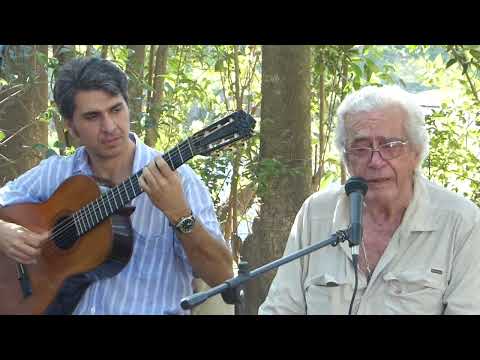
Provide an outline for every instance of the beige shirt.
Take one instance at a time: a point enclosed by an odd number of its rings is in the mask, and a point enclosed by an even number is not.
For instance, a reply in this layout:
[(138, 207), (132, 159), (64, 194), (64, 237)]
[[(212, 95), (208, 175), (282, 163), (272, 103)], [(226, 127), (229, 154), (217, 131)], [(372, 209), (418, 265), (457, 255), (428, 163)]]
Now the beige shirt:
[[(377, 266), (368, 285), (363, 272), (358, 272), (358, 288), (353, 309), (355, 314), (480, 314), (480, 210), (472, 202), (429, 181), (418, 173), (415, 177), (413, 199), (406, 211), (402, 222), (395, 232)], [(354, 273), (349, 245), (346, 240), (335, 247), (327, 246), (279, 268), (265, 301), (259, 309), (259, 314), (347, 314), (353, 293)], [(339, 229), (347, 229), (349, 224), (349, 203), (343, 187), (313, 194), (305, 201), (296, 218), (286, 246), (285, 255), (314, 243), (326, 240)]]

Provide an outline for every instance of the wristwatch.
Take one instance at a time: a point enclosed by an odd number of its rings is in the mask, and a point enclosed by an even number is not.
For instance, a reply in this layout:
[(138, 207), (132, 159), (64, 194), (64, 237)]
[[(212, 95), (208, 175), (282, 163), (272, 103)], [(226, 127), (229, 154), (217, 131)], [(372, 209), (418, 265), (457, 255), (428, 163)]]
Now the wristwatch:
[(196, 220), (192, 213), (190, 213), (190, 215), (182, 217), (174, 226), (177, 230), (184, 234), (191, 233), (195, 224)]

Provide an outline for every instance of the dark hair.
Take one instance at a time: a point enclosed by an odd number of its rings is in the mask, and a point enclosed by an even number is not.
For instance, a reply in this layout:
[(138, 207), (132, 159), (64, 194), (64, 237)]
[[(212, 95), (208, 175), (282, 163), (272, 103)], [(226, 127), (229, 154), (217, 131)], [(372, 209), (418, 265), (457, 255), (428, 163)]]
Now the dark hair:
[(75, 96), (78, 91), (87, 90), (102, 90), (114, 95), (121, 94), (128, 105), (128, 81), (125, 73), (110, 61), (97, 57), (83, 57), (81, 58), (76, 58), (64, 64), (60, 69), (55, 82), (54, 91), (54, 99), (61, 114), (65, 119), (72, 119), (75, 108)]

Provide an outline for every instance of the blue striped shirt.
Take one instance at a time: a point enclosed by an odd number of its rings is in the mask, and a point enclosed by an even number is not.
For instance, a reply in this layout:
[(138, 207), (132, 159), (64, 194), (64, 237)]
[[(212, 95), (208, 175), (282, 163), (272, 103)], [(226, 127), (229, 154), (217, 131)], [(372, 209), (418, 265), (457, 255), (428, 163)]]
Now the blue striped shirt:
[[(142, 193), (132, 201), (131, 205), (137, 207), (131, 216), (134, 239), (134, 247), (132, 256), (129, 262), (121, 272), (113, 277), (94, 282), (88, 288), (75, 309), (74, 314), (189, 314), (179, 306), (181, 298), (191, 295), (193, 291), (192, 285), (193, 275), (191, 266), (182, 245), (162, 211), (155, 207), (146, 194)], [(74, 175), (94, 175), (87, 161), (87, 154), (84, 147), (80, 147), (73, 155), (67, 157), (51, 156), (13, 181), (7, 183), (0, 191), (0, 205), (4, 206), (16, 203), (46, 201), (64, 180)], [(209, 192), (205, 185), (189, 166), (185, 164), (176, 170), (180, 175), (185, 196), (195, 216), (212, 236), (220, 241), (224, 241)], [(159, 152), (145, 145), (134, 133), (129, 134), (136, 144), (132, 175), (146, 166)]]

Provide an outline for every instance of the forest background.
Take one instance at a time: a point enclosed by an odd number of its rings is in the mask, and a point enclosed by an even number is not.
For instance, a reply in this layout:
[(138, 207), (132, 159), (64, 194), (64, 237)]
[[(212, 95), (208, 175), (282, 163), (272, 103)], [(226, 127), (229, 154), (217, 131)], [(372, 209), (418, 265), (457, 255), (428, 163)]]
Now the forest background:
[[(441, 185), (480, 204), (479, 148), (479, 92), (480, 45), (217, 45), (0, 45), (0, 187), (50, 156), (72, 154), (79, 145), (69, 135), (53, 102), (52, 87), (59, 67), (73, 57), (86, 55), (107, 58), (126, 71), (129, 78), (129, 102), (132, 129), (150, 146), (164, 152), (206, 126), (234, 111), (243, 109), (258, 121), (254, 137), (210, 156), (193, 158), (189, 163), (204, 181), (210, 191), (225, 238), (231, 246), (236, 266), (243, 260), (253, 269), (281, 257), (295, 216), (302, 203), (310, 194), (336, 184), (343, 184), (348, 176), (332, 144), (336, 108), (348, 93), (366, 85), (396, 84), (413, 93), (424, 110), (430, 139), (430, 153), (422, 165), (424, 174)], [(217, 296), (194, 313), (256, 314), (267, 292), (276, 271), (272, 271), (248, 283), (244, 307), (226, 307)], [(197, 290), (204, 290), (207, 285), (198, 281)]]

